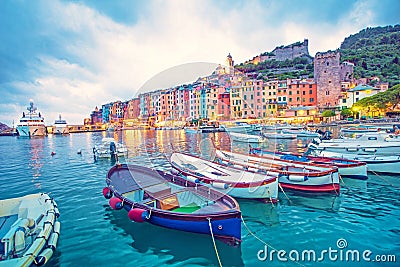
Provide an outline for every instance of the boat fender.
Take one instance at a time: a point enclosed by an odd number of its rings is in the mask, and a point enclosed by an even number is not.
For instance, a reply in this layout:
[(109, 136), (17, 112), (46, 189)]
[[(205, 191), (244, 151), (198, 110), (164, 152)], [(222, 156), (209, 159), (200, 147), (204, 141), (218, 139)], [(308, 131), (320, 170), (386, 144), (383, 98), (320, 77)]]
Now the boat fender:
[(145, 221), (148, 220), (149, 216), (149, 211), (142, 209), (136, 208), (129, 210), (128, 215), (129, 219), (140, 223)]
[(25, 247), (25, 238), (26, 228), (19, 226), (21, 227), (18, 227), (15, 233), (14, 239), (14, 243), (15, 249), (17, 252), (22, 251)]
[(103, 195), (106, 199), (110, 199), (111, 198), (113, 194), (111, 190), (109, 189), (111, 188), (105, 187), (104, 187), (102, 191)]
[[(57, 242), (58, 242), (59, 234), (59, 225), (58, 227), (58, 231), (54, 230), (50, 237), (48, 241), (47, 247), (45, 248), (49, 248), (53, 250), (53, 252), (56, 248)], [(59, 223), (58, 221), (57, 223)]]
[(212, 186), (219, 189), (228, 189), (229, 187), (230, 186), (226, 183), (216, 182), (212, 182)]
[(120, 199), (116, 197), (112, 197), (109, 201), (109, 205), (110, 205), (112, 209), (117, 210), (119, 210), (123, 208), (123, 204), (121, 200)]
[(199, 183), (200, 182), (198, 178), (191, 176), (187, 176), (187, 180), (194, 183)]
[(57, 219), (58, 218), (60, 217), (60, 213), (58, 209), (57, 205), (54, 205), (54, 213)]
[(30, 218), (28, 219), (26, 220), (28, 220), (28, 224), (27, 226), (29, 229), (30, 230), (34, 229), (36, 226), (36, 221), (34, 219)]
[(40, 254), (35, 258), (35, 262), (36, 266), (42, 266), (46, 264), (49, 259), (50, 259), (53, 254), (53, 250), (51, 248), (47, 248)]
[(308, 177), (306, 176), (299, 176), (289, 175), (288, 178), (288, 180), (292, 181), (299, 182), (307, 181), (308, 179)]

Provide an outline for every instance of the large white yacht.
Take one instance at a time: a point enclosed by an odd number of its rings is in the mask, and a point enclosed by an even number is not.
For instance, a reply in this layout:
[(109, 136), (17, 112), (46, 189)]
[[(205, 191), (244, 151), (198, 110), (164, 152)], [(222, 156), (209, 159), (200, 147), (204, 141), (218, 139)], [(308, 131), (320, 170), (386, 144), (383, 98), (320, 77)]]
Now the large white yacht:
[(60, 113), (58, 120), (55, 120), (54, 127), (55, 125), (54, 132), (52, 133), (57, 134), (69, 134), (69, 129), (66, 120), (62, 119)]
[(46, 128), (44, 123), (44, 119), (41, 115), (41, 113), (37, 111), (37, 109), (34, 105), (34, 104), (33, 100), (30, 100), (30, 105), (31, 106), (27, 107), (28, 113), (23, 112), (23, 114), (18, 125), (16, 129), (20, 137), (29, 137), (42, 136), (46, 135)]

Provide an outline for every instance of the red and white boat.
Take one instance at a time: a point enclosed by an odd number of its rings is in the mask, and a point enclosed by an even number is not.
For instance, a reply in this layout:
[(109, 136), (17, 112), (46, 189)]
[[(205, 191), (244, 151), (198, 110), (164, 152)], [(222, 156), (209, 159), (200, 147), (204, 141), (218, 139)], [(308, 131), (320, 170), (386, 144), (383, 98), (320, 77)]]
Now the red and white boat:
[(340, 189), (338, 169), (336, 167), (310, 163), (295, 162), (272, 157), (270, 158), (262, 156), (242, 154), (226, 151), (216, 149), (216, 160), (221, 163), (230, 164), (236, 167), (244, 167), (251, 171), (258, 173), (264, 172), (268, 175), (278, 176), (280, 185), (282, 188), (309, 192), (332, 192), (339, 194)]
[(277, 174), (268, 174), (246, 170), (242, 167), (236, 167), (220, 164), (202, 159), (198, 157), (180, 153), (173, 153), (170, 158), (170, 162), (176, 173), (183, 174), (187, 180), (203, 184), (216, 189), (231, 196), (240, 198), (265, 199), (273, 202), (277, 202), (278, 196), (278, 181)]
[(302, 155), (294, 153), (286, 152), (282, 152), (260, 149), (262, 148), (254, 148), (250, 147), (250, 154), (254, 154), (260, 156), (270, 158), (277, 158), (281, 160), (285, 160), (291, 162), (298, 162), (308, 164), (318, 164), (337, 167), (340, 175), (343, 177), (364, 180), (368, 179), (367, 172), (367, 164), (359, 160), (348, 159), (341, 157), (330, 157), (322, 156)]

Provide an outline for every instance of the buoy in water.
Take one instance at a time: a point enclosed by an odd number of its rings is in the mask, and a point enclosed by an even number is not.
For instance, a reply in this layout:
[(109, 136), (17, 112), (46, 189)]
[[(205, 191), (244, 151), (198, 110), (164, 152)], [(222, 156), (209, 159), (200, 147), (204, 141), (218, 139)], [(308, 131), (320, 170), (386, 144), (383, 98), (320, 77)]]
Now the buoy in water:
[(54, 156), (56, 154), (53, 150), (53, 152), (51, 152), (51, 156)]
[(82, 154), (82, 150), (80, 148), (77, 152), (78, 155), (81, 155)]

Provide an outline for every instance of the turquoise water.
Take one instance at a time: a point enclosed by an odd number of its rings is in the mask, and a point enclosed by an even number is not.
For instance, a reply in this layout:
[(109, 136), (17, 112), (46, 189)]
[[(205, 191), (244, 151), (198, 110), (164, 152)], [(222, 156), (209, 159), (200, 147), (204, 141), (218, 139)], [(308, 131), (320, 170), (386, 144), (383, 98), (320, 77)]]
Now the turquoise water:
[[(179, 232), (144, 223), (140, 224), (129, 221), (126, 212), (112, 210), (101, 194), (107, 172), (113, 163), (109, 160), (94, 161), (91, 148), (105, 136), (112, 136), (127, 144), (130, 153), (127, 162), (164, 169), (170, 168), (165, 156), (174, 151), (182, 151), (205, 156), (210, 155), (210, 137), (214, 137), (217, 144), (227, 148), (232, 148), (226, 133), (185, 135), (184, 131), (125, 131), (113, 133), (83, 133), (32, 139), (0, 137), (0, 177), (1, 181), (0, 194), (2, 199), (40, 192), (47, 192), (57, 201), (61, 215), (61, 234), (56, 253), (47, 266), (217, 266), (218, 262), (210, 236)], [(302, 195), (287, 191), (288, 198), (281, 194), (279, 203), (274, 206), (257, 201), (239, 200), (244, 220), (251, 233), (242, 225), (242, 244), (240, 248), (233, 248), (217, 241), (217, 247), (223, 266), (347, 266), (398, 266), (400, 259), (400, 177), (371, 175), (367, 181), (345, 179), (340, 196), (326, 195)], [(360, 262), (329, 259), (325, 253), (323, 263), (314, 261), (285, 262), (279, 261), (275, 252), (272, 262), (269, 257), (263, 261), (257, 259), (264, 256), (264, 244), (252, 235), (253, 234), (277, 250), (293, 251), (315, 250), (318, 259), (322, 250), (335, 249), (344, 254), (349, 250), (372, 251), (371, 260), (377, 255), (396, 255), (397, 263)], [(271, 141), (266, 147), (280, 150), (303, 151), (308, 139)], [(234, 151), (246, 151), (248, 144), (232, 144)], [(347, 248), (338, 249), (337, 242), (341, 238), (347, 241)], [(81, 149), (82, 155), (76, 153)], [(268, 253), (273, 249), (269, 246)], [(51, 152), (57, 153), (51, 157)]]

